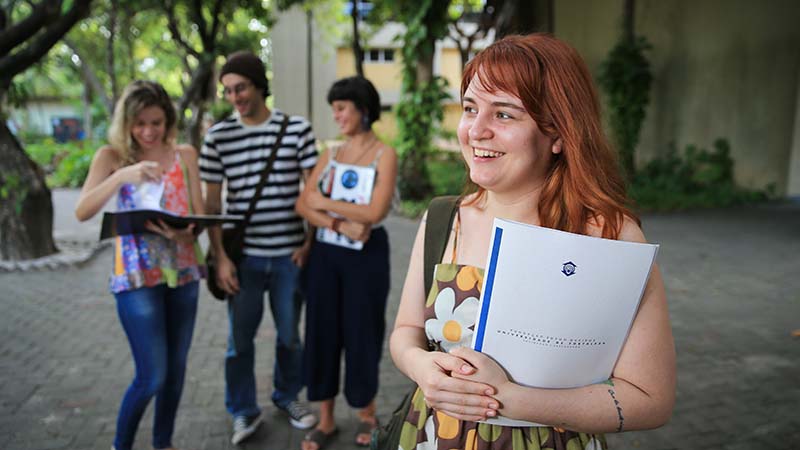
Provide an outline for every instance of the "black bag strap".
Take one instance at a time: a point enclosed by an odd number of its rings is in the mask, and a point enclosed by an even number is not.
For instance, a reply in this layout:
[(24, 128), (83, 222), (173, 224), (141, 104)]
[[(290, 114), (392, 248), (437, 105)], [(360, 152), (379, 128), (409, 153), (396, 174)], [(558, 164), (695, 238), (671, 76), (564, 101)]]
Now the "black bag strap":
[(460, 197), (456, 196), (443, 196), (434, 198), (431, 202), (428, 209), (425, 234), (424, 239), (424, 273), (425, 293), (426, 297), (432, 286), (434, 268), (441, 260), (445, 250), (450, 234), (457, 209), (460, 202)]
[(277, 156), (282, 139), (284, 137), (289, 121), (289, 116), (285, 114), (282, 122), (280, 130), (271, 148), (271, 151), (267, 162), (261, 174), (261, 177), (255, 191), (255, 193), (251, 199), (244, 220), (239, 224), (237, 224), (237, 228), (245, 228), (255, 210), (256, 205), (262, 194), (262, 190), (266, 183)]

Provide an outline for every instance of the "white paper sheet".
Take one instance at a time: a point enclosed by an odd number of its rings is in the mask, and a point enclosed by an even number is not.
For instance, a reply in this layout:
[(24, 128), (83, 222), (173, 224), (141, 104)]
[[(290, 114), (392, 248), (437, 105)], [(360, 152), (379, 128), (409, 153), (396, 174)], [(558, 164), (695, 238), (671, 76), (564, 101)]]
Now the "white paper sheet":
[[(332, 182), (331, 199), (351, 202), (357, 204), (368, 204), (371, 199), (376, 173), (374, 167), (337, 163), (331, 168), (330, 175), (333, 179)], [(318, 241), (358, 250), (363, 249), (363, 242), (351, 240), (347, 237), (328, 228), (319, 227), (316, 236)], [(334, 217), (340, 216), (330, 213)]]
[[(602, 382), (609, 378), (634, 318), (659, 246), (589, 237), (495, 218), (472, 347), (493, 357), (509, 374), (515, 383), (538, 388), (571, 388)], [(486, 421), (494, 424), (518, 426), (536, 424), (499, 417)]]
[(161, 201), (165, 186), (164, 181), (163, 180), (157, 183), (153, 182), (143, 182), (137, 186), (132, 194), (133, 204), (139, 209), (143, 209), (162, 210)]

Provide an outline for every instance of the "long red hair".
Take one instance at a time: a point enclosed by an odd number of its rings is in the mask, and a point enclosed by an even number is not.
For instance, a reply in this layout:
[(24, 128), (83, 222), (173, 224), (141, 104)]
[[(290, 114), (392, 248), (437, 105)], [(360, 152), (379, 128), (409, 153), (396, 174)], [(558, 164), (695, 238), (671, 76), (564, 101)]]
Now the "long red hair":
[[(462, 98), (473, 77), (479, 74), (481, 83), (488, 90), (505, 92), (517, 95), (541, 131), (551, 139), (562, 138), (562, 153), (553, 156), (540, 196), (539, 215), (542, 226), (587, 235), (591, 226), (600, 226), (604, 238), (618, 238), (625, 216), (639, 223), (638, 217), (628, 208), (624, 182), (620, 173), (615, 154), (602, 130), (598, 97), (586, 65), (575, 49), (554, 37), (544, 34), (533, 34), (525, 36), (510, 36), (494, 43), (476, 55), (466, 66), (462, 77), (461, 92)], [(477, 192), (476, 201), (484, 196), (485, 190), (471, 182), (467, 176), (467, 192)]]

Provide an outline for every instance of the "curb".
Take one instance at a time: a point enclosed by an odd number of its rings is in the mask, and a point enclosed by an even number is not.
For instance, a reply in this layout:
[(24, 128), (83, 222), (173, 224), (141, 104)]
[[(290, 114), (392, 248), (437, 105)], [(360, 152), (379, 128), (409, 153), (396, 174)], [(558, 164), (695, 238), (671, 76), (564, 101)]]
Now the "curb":
[(56, 270), (82, 264), (90, 260), (92, 257), (105, 248), (111, 245), (111, 241), (95, 242), (68, 240), (56, 240), (56, 246), (60, 249), (57, 253), (36, 259), (16, 261), (0, 261), (0, 273), (19, 272), (24, 272), (40, 270)]

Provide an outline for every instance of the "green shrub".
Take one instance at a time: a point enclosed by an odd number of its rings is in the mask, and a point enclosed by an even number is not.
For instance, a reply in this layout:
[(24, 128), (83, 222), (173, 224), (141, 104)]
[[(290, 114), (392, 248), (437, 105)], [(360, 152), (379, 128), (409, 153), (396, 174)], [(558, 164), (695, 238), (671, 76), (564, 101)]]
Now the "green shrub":
[(455, 195), (459, 194), (463, 191), (466, 173), (465, 166), (460, 153), (456, 153), (447, 151), (437, 151), (429, 156), (427, 160), (427, 164), (433, 187), (433, 192), (434, 196), (450, 195)]
[(45, 170), (45, 173), (50, 174), (53, 170), (53, 163), (57, 155), (62, 151), (59, 144), (56, 144), (52, 138), (45, 138), (28, 143), (22, 143), (27, 154), (39, 165)]
[(649, 93), (653, 78), (649, 61), (645, 53), (652, 48), (644, 36), (630, 39), (623, 36), (618, 42), (601, 65), (598, 80), (607, 95), (610, 127), (619, 153), (621, 166), (627, 181), (635, 177), (635, 151), (639, 138), (640, 131), (646, 115), (646, 110), (649, 103)]
[[(463, 191), (466, 174), (466, 169), (460, 153), (439, 150), (427, 155), (426, 163), (430, 176), (433, 189), (433, 196), (452, 195), (458, 195)], [(418, 200), (405, 199), (401, 202), (400, 213), (408, 217), (416, 218), (421, 216), (427, 208), (432, 196), (427, 196), (426, 198)]]
[(54, 187), (69, 187), (73, 188), (80, 187), (83, 183), (88, 173), (91, 162), (97, 146), (91, 145), (80, 145), (72, 144), (73, 148), (61, 159), (54, 172), (49, 178), (49, 184)]
[(774, 186), (769, 186), (764, 190), (749, 190), (737, 186), (733, 177), (734, 162), (730, 155), (730, 144), (724, 139), (717, 139), (713, 144), (713, 152), (690, 144), (685, 149), (683, 155), (678, 154), (677, 150), (673, 144), (668, 153), (662, 157), (652, 160), (642, 169), (637, 172), (628, 190), (637, 207), (642, 210), (667, 211), (694, 208), (722, 207), (766, 200), (774, 195)]
[(26, 144), (25, 149), (29, 156), (44, 169), (49, 187), (80, 187), (86, 178), (95, 150), (103, 144), (98, 141), (72, 141), (65, 143), (56, 143), (51, 137), (38, 142)]
[(420, 217), (426, 210), (431, 199), (427, 199), (425, 200), (402, 200), (400, 206), (400, 213), (405, 216), (411, 218), (415, 219)]

